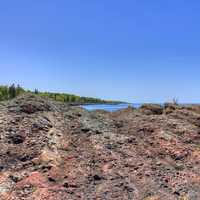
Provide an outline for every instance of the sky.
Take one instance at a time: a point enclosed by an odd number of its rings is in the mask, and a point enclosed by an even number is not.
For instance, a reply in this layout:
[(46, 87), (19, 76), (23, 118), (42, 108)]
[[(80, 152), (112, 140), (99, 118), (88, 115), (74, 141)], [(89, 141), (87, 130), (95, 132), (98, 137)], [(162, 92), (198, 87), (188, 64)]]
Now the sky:
[(112, 0), (16, 0), (0, 1), (0, 84), (18, 83), (24, 87), (30, 89), (37, 88), (42, 91), (63, 92), (71, 93), (83, 96), (88, 96), (139, 103), (148, 102), (163, 102), (178, 98), (180, 102), (188, 103), (200, 103), (200, 28), (199, 24), (200, 18), (200, 1), (196, 0), (191, 1), (185, 0)]

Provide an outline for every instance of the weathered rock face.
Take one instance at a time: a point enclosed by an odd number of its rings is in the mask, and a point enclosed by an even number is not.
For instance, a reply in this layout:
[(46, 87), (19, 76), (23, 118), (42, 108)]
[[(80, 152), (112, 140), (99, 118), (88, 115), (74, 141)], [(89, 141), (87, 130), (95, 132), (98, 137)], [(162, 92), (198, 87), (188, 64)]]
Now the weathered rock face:
[(141, 106), (140, 109), (141, 112), (147, 115), (161, 115), (163, 112), (163, 107), (161, 105), (157, 104), (145, 104)]
[(9, 111), (14, 112), (22, 112), (27, 114), (31, 114), (42, 111), (46, 111), (46, 112), (50, 111), (54, 111), (58, 109), (54, 104), (48, 101), (48, 99), (40, 97), (37, 97), (36, 99), (35, 95), (31, 94), (26, 94), (17, 98), (10, 103), (12, 104), (7, 107), (9, 107)]
[[(88, 112), (80, 108), (72, 107), (45, 99), (29, 95), (20, 97), (10, 102), (0, 103), (0, 200), (64, 200), (68, 199), (77, 200), (103, 199), (112, 200), (200, 200), (200, 194), (200, 114), (198, 106), (181, 107), (177, 106), (173, 108), (169, 106), (162, 108), (156, 105), (146, 105), (139, 109), (127, 109), (112, 113), (99, 111), (95, 112)], [(170, 108), (170, 112), (165, 111)]]

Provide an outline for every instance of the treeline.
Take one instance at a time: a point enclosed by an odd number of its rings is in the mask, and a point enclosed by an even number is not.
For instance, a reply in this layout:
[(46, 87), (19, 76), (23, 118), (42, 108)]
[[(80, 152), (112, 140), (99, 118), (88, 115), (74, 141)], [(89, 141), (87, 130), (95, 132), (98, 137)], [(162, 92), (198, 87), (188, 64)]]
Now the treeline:
[(32, 93), (40, 96), (47, 97), (53, 99), (57, 101), (69, 103), (85, 104), (88, 103), (88, 104), (95, 103), (116, 103), (113, 101), (107, 101), (96, 98), (87, 97), (83, 97), (71, 94), (61, 93), (43, 92), (41, 92), (37, 89), (33, 90), (35, 91), (26, 90), (19, 85), (15, 86), (15, 84), (10, 85), (12, 86), (0, 86), (0, 101), (7, 100), (14, 98), (19, 95), (25, 93)]
[(108, 102), (100, 99), (87, 97), (82, 97), (75, 95), (63, 93), (59, 93), (43, 92), (39, 92), (38, 90), (33, 93), (40, 95), (38, 96), (41, 96), (47, 97), (53, 99), (57, 101), (69, 103), (81, 103), (79, 104), (84, 103), (106, 103)]
[(13, 83), (11, 86), (0, 86), (0, 101), (7, 100), (14, 98), (19, 95), (25, 92), (25, 90), (19, 85), (15, 86)]

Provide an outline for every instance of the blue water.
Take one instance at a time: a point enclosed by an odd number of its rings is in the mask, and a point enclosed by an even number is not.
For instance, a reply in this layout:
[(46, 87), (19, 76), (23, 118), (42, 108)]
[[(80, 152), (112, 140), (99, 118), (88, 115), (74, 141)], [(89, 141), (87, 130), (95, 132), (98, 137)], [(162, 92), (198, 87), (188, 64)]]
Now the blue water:
[[(126, 103), (122, 103), (122, 104), (95, 104), (87, 105), (83, 105), (80, 107), (84, 108), (89, 111), (101, 110), (105, 110), (106, 111), (112, 112), (120, 110), (125, 109), (129, 106), (131, 106), (135, 108), (139, 108), (142, 104), (140, 103), (136, 103), (130, 104)], [(186, 103), (182, 103), (179, 105), (200, 105), (200, 103), (198, 104)], [(161, 102), (160, 105), (163, 105)]]
[(117, 111), (122, 109), (126, 109), (128, 106), (132, 106), (136, 108), (140, 107), (142, 105), (140, 104), (131, 104), (123, 103), (121, 104), (96, 104), (86, 105), (82, 105), (81, 107), (89, 111), (99, 110), (103, 110), (111, 112)]

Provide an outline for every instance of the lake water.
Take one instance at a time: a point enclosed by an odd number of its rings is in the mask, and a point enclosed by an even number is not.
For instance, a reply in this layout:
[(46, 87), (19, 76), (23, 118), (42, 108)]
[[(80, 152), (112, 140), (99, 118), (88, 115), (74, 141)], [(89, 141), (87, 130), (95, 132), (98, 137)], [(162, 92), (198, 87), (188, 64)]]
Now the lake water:
[[(129, 106), (131, 106), (135, 108), (139, 108), (142, 104), (138, 103), (129, 104), (127, 103), (123, 103), (121, 104), (95, 104), (87, 105), (83, 105), (80, 107), (84, 108), (89, 111), (99, 110), (103, 110), (107, 111), (112, 112), (120, 110), (125, 109)], [(192, 103), (182, 103), (178, 105), (186, 105), (184, 106), (191, 105), (200, 105), (200, 103), (196, 104)], [(159, 105), (163, 105), (162, 103)]]
[(111, 112), (117, 111), (122, 109), (126, 109), (128, 106), (132, 106), (136, 108), (140, 107), (142, 105), (140, 104), (131, 104), (123, 103), (121, 104), (96, 104), (86, 105), (82, 105), (81, 107), (89, 111), (99, 110), (103, 110)]

